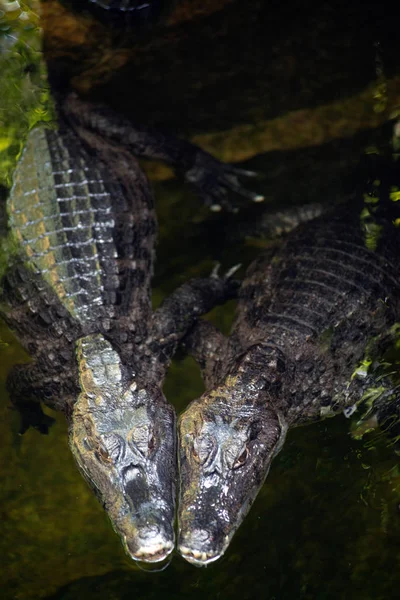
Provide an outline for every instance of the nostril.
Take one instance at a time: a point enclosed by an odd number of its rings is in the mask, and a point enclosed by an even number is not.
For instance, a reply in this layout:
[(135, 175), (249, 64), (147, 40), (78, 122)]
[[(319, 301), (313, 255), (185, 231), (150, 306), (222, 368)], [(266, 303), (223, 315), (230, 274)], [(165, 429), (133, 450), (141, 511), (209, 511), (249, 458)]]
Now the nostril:
[(204, 529), (194, 529), (191, 534), (191, 538), (193, 543), (197, 543), (202, 544), (206, 542), (210, 539), (210, 532)]
[(142, 471), (139, 467), (131, 465), (128, 466), (122, 469), (122, 477), (125, 488), (126, 487), (132, 482), (134, 482), (143, 479), (143, 475)]
[(154, 538), (155, 538), (160, 535), (161, 530), (159, 526), (155, 524), (151, 525), (149, 525), (141, 527), (139, 533), (140, 538), (143, 539), (148, 540)]
[(204, 565), (215, 560), (219, 557), (219, 554), (214, 546), (214, 543), (212, 533), (204, 529), (195, 529), (183, 535), (178, 544), (178, 550), (183, 557), (190, 562), (197, 565)]
[(215, 475), (222, 476), (222, 471), (223, 473), (222, 467), (220, 463), (216, 461), (213, 461), (213, 462), (205, 467), (204, 468), (204, 474), (207, 475)]

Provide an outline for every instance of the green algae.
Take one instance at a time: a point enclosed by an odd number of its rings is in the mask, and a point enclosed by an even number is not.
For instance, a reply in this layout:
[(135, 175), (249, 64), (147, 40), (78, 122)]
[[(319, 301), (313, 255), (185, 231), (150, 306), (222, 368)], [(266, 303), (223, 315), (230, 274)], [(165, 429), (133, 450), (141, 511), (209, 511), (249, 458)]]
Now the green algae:
[(42, 44), (37, 9), (39, 4), (34, 0), (30, 2), (10, 2), (4, 1), (0, 3), (0, 87), (1, 91), (0, 108), (0, 185), (10, 186), (16, 157), (21, 153), (28, 131), (38, 123), (52, 121), (54, 117), (47, 78), (47, 73), (42, 57), (41, 48)]

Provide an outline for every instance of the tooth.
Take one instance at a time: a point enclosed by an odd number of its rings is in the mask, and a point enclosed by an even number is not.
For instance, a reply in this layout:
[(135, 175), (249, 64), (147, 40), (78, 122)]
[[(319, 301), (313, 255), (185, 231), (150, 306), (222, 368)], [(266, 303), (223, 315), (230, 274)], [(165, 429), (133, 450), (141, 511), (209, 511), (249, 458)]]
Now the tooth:
[(203, 552), (201, 558), (202, 561), (206, 561), (207, 559), (207, 553), (205, 552)]
[(201, 552), (197, 550), (193, 550), (192, 553), (193, 557), (197, 559), (201, 558), (202, 554)]

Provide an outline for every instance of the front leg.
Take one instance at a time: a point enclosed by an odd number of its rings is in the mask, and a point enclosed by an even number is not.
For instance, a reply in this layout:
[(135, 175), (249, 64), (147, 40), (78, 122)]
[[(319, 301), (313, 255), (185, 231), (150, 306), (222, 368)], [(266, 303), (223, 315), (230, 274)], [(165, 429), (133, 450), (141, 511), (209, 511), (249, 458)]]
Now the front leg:
[(231, 209), (232, 207), (227, 197), (228, 190), (257, 202), (264, 200), (261, 195), (246, 189), (239, 183), (239, 176), (253, 177), (255, 173), (224, 164), (196, 146), (186, 141), (140, 126), (135, 126), (127, 119), (119, 115), (107, 107), (83, 101), (74, 93), (70, 93), (61, 106), (62, 113), (77, 131), (83, 128), (89, 129), (96, 134), (102, 136), (127, 148), (137, 156), (151, 159), (164, 161), (178, 171), (182, 172), (186, 181), (191, 185), (204, 202), (214, 210), (220, 210), (222, 206)]
[(188, 353), (194, 358), (201, 368), (202, 376), (206, 390), (215, 387), (226, 373), (228, 364), (233, 357), (235, 350), (235, 346), (231, 338), (224, 335), (209, 321), (199, 320), (189, 332), (183, 340), (183, 346)]
[(214, 274), (207, 278), (190, 280), (181, 286), (167, 298), (155, 312), (153, 318), (150, 330), (150, 334), (146, 343), (164, 373), (179, 343), (196, 322), (199, 317), (210, 311), (213, 307), (237, 296), (239, 282), (231, 279), (227, 276), (220, 278)]

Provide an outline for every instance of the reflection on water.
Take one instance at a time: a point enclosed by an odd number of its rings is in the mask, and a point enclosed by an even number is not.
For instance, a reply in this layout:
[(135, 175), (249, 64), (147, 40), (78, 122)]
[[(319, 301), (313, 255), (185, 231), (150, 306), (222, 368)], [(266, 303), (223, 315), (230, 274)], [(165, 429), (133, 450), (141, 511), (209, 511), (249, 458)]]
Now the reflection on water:
[[(0, 497), (2, 532), (0, 540), (2, 598), (24, 600), (43, 598), (99, 600), (108, 599), (198, 598), (249, 599), (261, 597), (278, 600), (298, 598), (324, 600), (342, 598), (373, 600), (397, 598), (400, 585), (400, 473), (398, 459), (382, 434), (374, 431), (359, 441), (350, 437), (350, 421), (341, 417), (290, 432), (285, 447), (272, 466), (271, 472), (247, 519), (237, 533), (225, 557), (205, 569), (197, 569), (176, 556), (165, 571), (158, 573), (141, 572), (126, 556), (103, 511), (78, 472), (68, 449), (66, 423), (60, 414), (48, 437), (31, 430), (22, 437), (18, 436), (17, 415), (10, 409), (4, 386), (8, 368), (27, 357), (3, 326), (0, 331), (0, 428), (2, 459)], [(260, 243), (246, 238), (254, 223), (261, 221), (261, 206), (243, 207), (239, 215), (209, 215), (178, 181), (154, 184), (160, 227), (154, 298), (155, 303), (185, 279), (208, 271), (213, 261), (220, 260), (226, 267), (241, 261), (245, 266), (259, 251)], [(330, 202), (348, 192), (362, 175), (355, 175), (359, 155), (365, 147), (381, 143), (389, 135), (385, 128), (315, 148), (260, 156), (245, 165), (263, 174), (257, 186), (272, 205), (286, 206), (307, 201)], [(191, 359), (178, 355), (168, 376), (164, 392), (179, 411), (202, 391), (198, 370)], [(41, 83), (32, 75), (22, 95), (32, 108), (19, 119), (32, 123)], [(9, 164), (1, 162), (3, 174), (11, 166), (20, 145), (15, 132), (22, 130), (15, 110), (15, 121), (7, 132)], [(227, 332), (235, 304), (213, 310), (214, 321)], [(21, 78), (21, 69), (7, 60), (11, 80)], [(31, 55), (23, 56), (18, 48), (21, 61), (31, 61)], [(13, 44), (7, 31), (8, 49)]]

